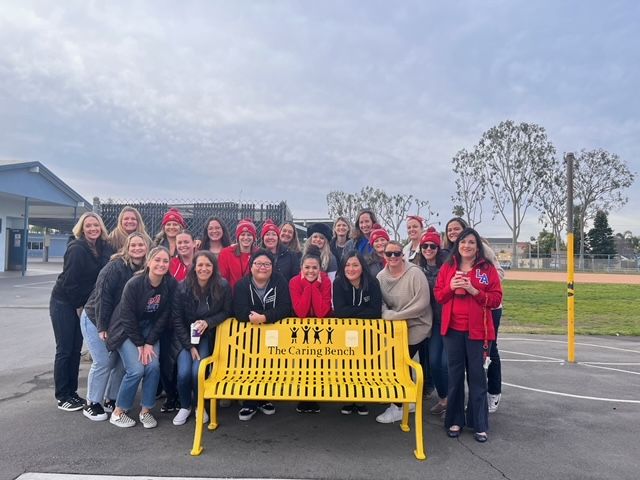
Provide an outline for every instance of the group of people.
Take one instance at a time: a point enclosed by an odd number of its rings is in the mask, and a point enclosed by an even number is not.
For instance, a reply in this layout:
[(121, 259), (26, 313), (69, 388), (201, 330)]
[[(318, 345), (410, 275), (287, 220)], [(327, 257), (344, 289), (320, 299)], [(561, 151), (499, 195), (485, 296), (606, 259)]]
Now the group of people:
[[(501, 312), (503, 272), (488, 244), (459, 217), (449, 220), (442, 235), (417, 215), (407, 218), (408, 244), (392, 240), (370, 209), (360, 211), (353, 226), (347, 218), (338, 217), (332, 227), (319, 222), (308, 227), (304, 246), (299, 242), (295, 225), (288, 222), (278, 226), (268, 219), (259, 230), (249, 218), (238, 222), (233, 239), (221, 218), (209, 217), (200, 236), (190, 232), (180, 211), (171, 208), (164, 216), (161, 231), (152, 239), (146, 231), (143, 219), (135, 208), (125, 207), (119, 215), (116, 228), (109, 233), (98, 213), (84, 213), (73, 228), (74, 239), (67, 247), (62, 270), (51, 293), (50, 312), (56, 343), (54, 378), (58, 408), (67, 411), (79, 411), (92, 421), (108, 420), (118, 427), (133, 427), (137, 422), (131, 412), (140, 383), (142, 387), (138, 420), (146, 429), (158, 426), (152, 411), (161, 391), (167, 396), (160, 412), (176, 412), (172, 423), (182, 426), (192, 414), (197, 398), (197, 375), (200, 359), (211, 355), (217, 326), (230, 316), (257, 325), (276, 322), (286, 317), (329, 317), (398, 320), (407, 322), (410, 356), (418, 355), (427, 379), (427, 393), (436, 392), (437, 400), (429, 411), (442, 416), (449, 437), (458, 437), (465, 426), (471, 429), (477, 442), (487, 441), (488, 413), (497, 409), (501, 394), (500, 364), (496, 341)], [(86, 400), (78, 395), (79, 363), (83, 337), (91, 353), (92, 363), (87, 381)], [(250, 420), (258, 411), (269, 416), (276, 411), (272, 402), (243, 401), (238, 414), (240, 420)], [(393, 403), (375, 419), (382, 424), (396, 422), (402, 419), (402, 407)], [(367, 415), (369, 410), (362, 403), (342, 406), (341, 413)], [(321, 410), (316, 402), (299, 402), (297, 412), (315, 413)], [(469, 394), (465, 403), (465, 376)]]

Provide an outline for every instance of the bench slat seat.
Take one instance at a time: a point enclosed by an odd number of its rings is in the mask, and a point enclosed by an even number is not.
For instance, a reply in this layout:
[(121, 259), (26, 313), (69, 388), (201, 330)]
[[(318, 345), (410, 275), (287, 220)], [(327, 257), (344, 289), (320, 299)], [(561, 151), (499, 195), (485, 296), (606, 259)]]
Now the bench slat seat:
[[(200, 363), (196, 428), (192, 456), (202, 452), (202, 415), (205, 399), (210, 400), (210, 431), (217, 428), (217, 400), (307, 401), (356, 403), (377, 402), (395, 402), (404, 404), (403, 418), (399, 427), (408, 432), (409, 403), (415, 403), (416, 459), (425, 459), (422, 434), (422, 400), (423, 378), (421, 366), (408, 357), (408, 339), (406, 321), (396, 321), (351, 319), (286, 318), (277, 323), (257, 326), (227, 318), (217, 329), (214, 353)], [(410, 369), (414, 371), (416, 382), (412, 378)], [(206, 374), (212, 365), (211, 374)]]

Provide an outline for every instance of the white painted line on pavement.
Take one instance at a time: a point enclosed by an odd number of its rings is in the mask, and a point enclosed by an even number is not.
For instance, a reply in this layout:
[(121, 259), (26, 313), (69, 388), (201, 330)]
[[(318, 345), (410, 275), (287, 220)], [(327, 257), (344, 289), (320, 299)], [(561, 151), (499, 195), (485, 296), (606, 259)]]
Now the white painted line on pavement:
[[(499, 337), (499, 341), (516, 341), (531, 342), (554, 343), (559, 343), (567, 346), (567, 341), (556, 340), (542, 339), (529, 339), (523, 338), (503, 337)], [(576, 342), (576, 345), (589, 346), (620, 351), (635, 353), (639, 353), (640, 355), (640, 350), (627, 349), (623, 348), (594, 344), (588, 343)]]
[(611, 398), (595, 397), (578, 395), (554, 391), (539, 389), (508, 383), (503, 381), (502, 384), (515, 388), (542, 393), (553, 395), (587, 400), (604, 401), (614, 403), (619, 403), (640, 404), (640, 400), (631, 400)]
[[(230, 477), (222, 478), (224, 477), (169, 477), (143, 476), (124, 476), (102, 475), (65, 474), (37, 473), (29, 472), (19, 476), (16, 480), (101, 480), (229, 480)], [(240, 478), (236, 478), (233, 480), (254, 480), (256, 479)], [(264, 479), (267, 480), (279, 480), (277, 479)]]
[[(500, 361), (503, 362), (521, 362), (542, 363), (562, 363), (560, 364), (566, 363), (562, 360), (555, 360), (533, 359), (509, 359), (503, 358), (501, 357)], [(501, 351), (502, 354), (505, 351)]]
[(581, 365), (594, 368), (598, 368), (608, 370), (637, 375), (640, 375), (640, 372), (626, 370), (603, 366), (590, 364), (590, 362), (577, 362)]
[(511, 351), (507, 350), (499, 349), (500, 353), (507, 353), (526, 356), (539, 358), (541, 359), (552, 360), (555, 362), (559, 362), (563, 363), (566, 361), (563, 359), (561, 359), (539, 355), (526, 353)]
[(601, 362), (588, 361), (584, 362), (580, 362), (584, 364), (596, 365), (600, 365), (621, 366), (640, 366), (640, 362)]

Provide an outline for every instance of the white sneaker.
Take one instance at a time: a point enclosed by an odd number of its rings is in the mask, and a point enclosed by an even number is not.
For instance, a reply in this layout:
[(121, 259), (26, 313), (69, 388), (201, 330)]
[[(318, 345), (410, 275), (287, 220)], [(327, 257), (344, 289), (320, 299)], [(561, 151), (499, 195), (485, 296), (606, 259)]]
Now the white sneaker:
[(113, 413), (111, 414), (110, 419), (110, 423), (118, 427), (124, 428), (133, 427), (136, 425), (136, 421), (123, 412), (121, 415), (117, 416)]
[(157, 427), (157, 422), (156, 420), (150, 412), (146, 412), (143, 414), (142, 412), (139, 416), (139, 419), (143, 426), (148, 429)]
[(415, 403), (410, 403), (409, 406), (409, 413), (415, 413), (415, 409), (416, 407)]
[[(203, 417), (203, 423), (208, 423), (209, 421), (209, 416), (206, 410), (207, 409), (205, 409)], [(196, 411), (196, 419), (197, 417), (197, 409)]]
[(376, 421), (380, 423), (393, 423), (402, 420), (403, 412), (402, 407), (399, 407), (392, 403), (384, 412), (376, 417)]
[(501, 398), (501, 394), (495, 394), (497, 395), (489, 394), (488, 395), (488, 412), (490, 413), (494, 413), (497, 411)]
[(173, 420), (173, 424), (177, 426), (185, 424), (191, 413), (191, 409), (189, 408), (180, 408)]

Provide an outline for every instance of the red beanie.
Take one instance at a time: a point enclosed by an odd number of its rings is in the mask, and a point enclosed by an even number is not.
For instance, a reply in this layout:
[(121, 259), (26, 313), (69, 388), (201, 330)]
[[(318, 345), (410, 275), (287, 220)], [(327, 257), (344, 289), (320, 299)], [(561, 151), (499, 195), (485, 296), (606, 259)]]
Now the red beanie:
[(264, 223), (261, 230), (261, 238), (264, 238), (265, 234), (269, 232), (275, 232), (278, 237), (279, 237), (280, 233), (280, 229), (278, 227), (273, 221), (272, 219), (267, 219)]
[(390, 238), (387, 232), (384, 228), (379, 228), (371, 231), (369, 241), (372, 246), (378, 238), (385, 238), (389, 242)]
[(433, 243), (439, 247), (441, 246), (441, 236), (433, 226), (430, 226), (421, 238), (420, 244), (429, 243)]
[(236, 228), (236, 234), (235, 236), (237, 240), (241, 233), (247, 232), (253, 235), (254, 239), (257, 237), (257, 231), (256, 227), (250, 219), (242, 219), (238, 224)]
[(416, 220), (420, 225), (421, 229), (424, 228), (424, 220), (421, 216), (415, 215), (411, 215), (407, 217), (407, 221), (412, 220)]
[(179, 210), (174, 208), (170, 208), (164, 216), (162, 222), (162, 226), (165, 226), (168, 222), (172, 221), (180, 224), (184, 228), (188, 227), (187, 226), (183, 217)]

